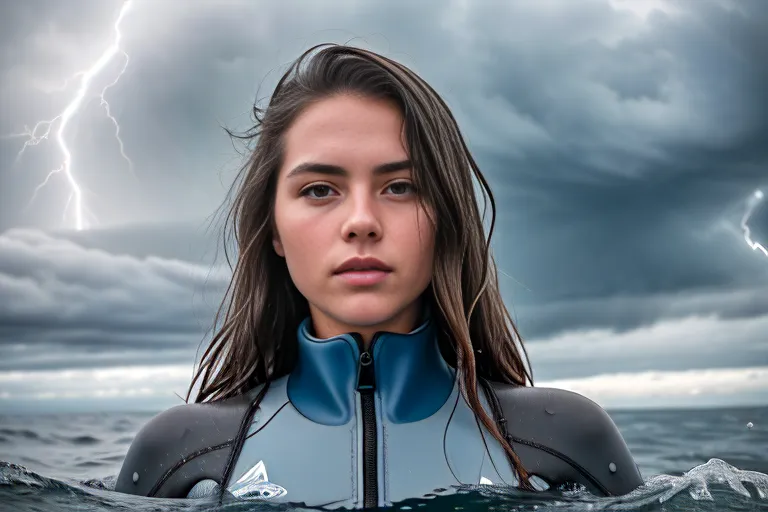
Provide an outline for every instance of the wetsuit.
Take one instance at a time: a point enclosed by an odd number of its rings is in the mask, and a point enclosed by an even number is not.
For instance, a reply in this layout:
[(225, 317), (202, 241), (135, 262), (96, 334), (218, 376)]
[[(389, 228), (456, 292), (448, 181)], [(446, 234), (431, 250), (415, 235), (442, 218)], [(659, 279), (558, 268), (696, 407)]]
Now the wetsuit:
[[(361, 340), (355, 332), (321, 340), (312, 335), (309, 317), (298, 328), (299, 357), (294, 372), (271, 383), (257, 408), (252, 406), (262, 387), (237, 397), (213, 403), (180, 405), (158, 415), (141, 429), (129, 450), (116, 483), (116, 491), (153, 497), (199, 497), (219, 491), (222, 483), (227, 496), (304, 504), (311, 506), (356, 507), (387, 506), (404, 499), (418, 497), (463, 484), (517, 485), (517, 480), (500, 444), (482, 427), (460, 393), (456, 373), (441, 356), (433, 323), (427, 314), (421, 326), (407, 334), (377, 333), (369, 351), (361, 351)], [(563, 390), (490, 384), (491, 394), (479, 393), (484, 407), (500, 421), (525, 469), (536, 477), (540, 488), (579, 483), (597, 495), (624, 495), (644, 482), (618, 429), (604, 410), (583, 396)]]

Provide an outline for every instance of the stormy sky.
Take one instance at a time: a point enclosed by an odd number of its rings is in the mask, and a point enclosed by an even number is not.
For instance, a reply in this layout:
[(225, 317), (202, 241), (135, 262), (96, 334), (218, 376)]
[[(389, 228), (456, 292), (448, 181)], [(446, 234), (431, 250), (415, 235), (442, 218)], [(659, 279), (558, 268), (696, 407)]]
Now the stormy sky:
[(754, 194), (768, 188), (768, 4), (762, 0), (709, 0), (361, 1), (135, 0), (120, 23), (120, 50), (93, 78), (62, 133), (72, 158), (71, 170), (83, 192), (84, 230), (78, 230), (70, 186), (63, 172), (45, 177), (63, 161), (56, 137), (68, 105), (79, 95), (82, 76), (112, 44), (122, 2), (102, 0), (30, 0), (0, 4), (0, 410), (160, 408), (181, 402), (173, 393), (184, 393), (229, 276), (220, 243), (221, 208), (243, 155), (223, 129), (248, 129), (252, 102), (265, 99), (292, 60), (315, 43), (336, 42), (373, 49), (406, 64), (430, 82), (448, 103), (495, 194), (499, 213), (493, 244), (505, 299), (527, 344), (537, 385), (575, 389), (609, 408), (768, 404), (768, 256), (747, 242), (768, 244), (768, 203)]

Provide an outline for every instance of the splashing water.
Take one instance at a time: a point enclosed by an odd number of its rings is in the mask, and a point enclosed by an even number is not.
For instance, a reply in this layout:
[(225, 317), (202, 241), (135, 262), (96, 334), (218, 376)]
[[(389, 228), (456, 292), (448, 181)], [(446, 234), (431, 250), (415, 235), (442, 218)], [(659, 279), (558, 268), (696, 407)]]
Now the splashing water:
[[(638, 507), (655, 503), (663, 504), (677, 497), (686, 495), (695, 501), (704, 501), (715, 502), (712, 492), (716, 489), (720, 491), (729, 491), (725, 495), (733, 498), (734, 492), (750, 501), (765, 502), (761, 504), (768, 510), (768, 475), (754, 471), (740, 470), (722, 460), (713, 458), (706, 463), (695, 467), (681, 476), (659, 475), (652, 477), (646, 481), (645, 485), (620, 499), (607, 508), (614, 510), (636, 509)], [(750, 492), (744, 484), (750, 484), (754, 490)]]

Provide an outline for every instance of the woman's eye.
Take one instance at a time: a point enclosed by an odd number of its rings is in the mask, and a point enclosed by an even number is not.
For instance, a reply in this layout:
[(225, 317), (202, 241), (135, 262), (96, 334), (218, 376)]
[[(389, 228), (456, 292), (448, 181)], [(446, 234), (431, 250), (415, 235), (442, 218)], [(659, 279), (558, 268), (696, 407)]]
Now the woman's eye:
[[(331, 187), (327, 185), (314, 185), (309, 187), (308, 187), (301, 191), (301, 196), (308, 196), (312, 198), (319, 199), (328, 197), (331, 191)], [(314, 195), (310, 194), (311, 190), (316, 192)]]
[(413, 184), (409, 182), (401, 181), (403, 182), (396, 182), (389, 185), (390, 190), (396, 195), (404, 195), (410, 192), (411, 193), (415, 191), (415, 188)]

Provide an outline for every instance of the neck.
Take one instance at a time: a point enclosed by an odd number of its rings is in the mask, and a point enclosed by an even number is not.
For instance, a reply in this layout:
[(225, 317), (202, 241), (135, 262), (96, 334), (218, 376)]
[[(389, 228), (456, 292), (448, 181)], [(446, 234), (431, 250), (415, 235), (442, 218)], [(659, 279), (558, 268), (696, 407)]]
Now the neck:
[(331, 316), (310, 304), (310, 313), (314, 336), (325, 339), (336, 337), (348, 333), (356, 333), (362, 340), (364, 350), (368, 349), (376, 333), (383, 332), (405, 334), (410, 332), (420, 325), (424, 313), (422, 299), (419, 298), (394, 316), (381, 322), (370, 324), (352, 324)]

